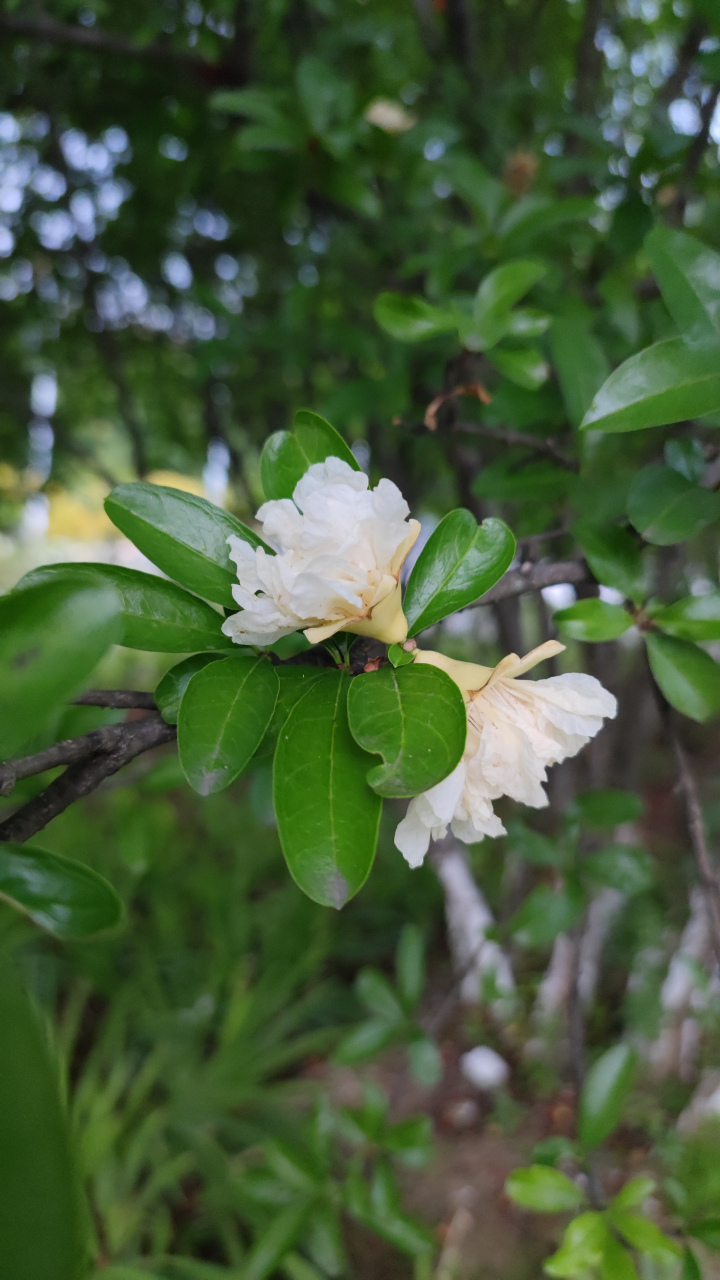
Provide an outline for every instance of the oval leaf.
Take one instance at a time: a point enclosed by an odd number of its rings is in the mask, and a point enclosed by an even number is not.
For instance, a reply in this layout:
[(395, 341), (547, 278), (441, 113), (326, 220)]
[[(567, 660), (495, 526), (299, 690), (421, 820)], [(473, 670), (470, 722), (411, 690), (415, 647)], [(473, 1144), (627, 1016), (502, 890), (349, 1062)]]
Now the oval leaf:
[(653, 676), (668, 702), (683, 714), (699, 722), (705, 721), (720, 710), (720, 666), (705, 652), (692, 643), (669, 636), (651, 632), (646, 634), (648, 656)]
[(60, 580), (74, 582), (79, 585), (100, 581), (110, 584), (117, 590), (120, 600), (122, 630), (118, 642), (126, 647), (157, 652), (185, 652), (202, 649), (228, 649), (233, 644), (221, 631), (223, 617), (204, 600), (190, 594), (175, 583), (155, 575), (129, 568), (98, 563), (46, 565), (32, 571), (23, 578), (16, 589), (24, 589), (28, 586)]
[(112, 643), (120, 637), (120, 598), (110, 585), (76, 585), (59, 580), (49, 585), (39, 584), (0, 598), (0, 760), (14, 756), (43, 725), (55, 707), (75, 691)]
[(665, 303), (679, 329), (699, 339), (716, 337), (720, 326), (720, 255), (686, 233), (658, 226), (646, 237), (645, 248), (650, 258)]
[(85, 1243), (81, 1226), (82, 1199), (73, 1158), (69, 1128), (61, 1100), (59, 1075), (48, 1051), (46, 1031), (34, 1011), (13, 970), (5, 962), (0, 978), (0, 1133), (0, 1240), (2, 1244), (2, 1269), (10, 1280), (40, 1280), (40, 1276), (59, 1280), (74, 1280), (85, 1271)]
[(628, 598), (636, 602), (641, 601), (647, 593), (647, 589), (641, 547), (635, 535), (627, 529), (612, 525), (600, 526), (576, 524), (573, 531), (585, 554), (588, 564), (599, 583), (619, 590)]
[(434, 531), (420, 554), (409, 578), (404, 598), (403, 606), (411, 637), (479, 598), (502, 576), (512, 561), (515, 551), (515, 538), (503, 521), (493, 518), (487, 519), (479, 526), (470, 512), (461, 508), (446, 515)]
[(612, 605), (597, 598), (590, 598), (578, 601), (573, 606), (554, 612), (553, 620), (562, 634), (573, 639), (589, 642), (598, 642), (616, 639), (632, 625), (632, 619), (626, 610), (618, 605)]
[(0, 842), (0, 897), (31, 918), (33, 922), (64, 941), (82, 940), (116, 927), (123, 919), (123, 906), (114, 888), (101, 876), (85, 864), (27, 845)]
[(510, 381), (519, 386), (528, 390), (536, 390), (546, 382), (549, 376), (550, 369), (539, 350), (533, 347), (512, 349), (510, 348), (494, 349), (488, 358), (499, 372)]
[(647, 541), (657, 545), (670, 545), (690, 539), (711, 523), (720, 517), (720, 495), (692, 483), (675, 469), (658, 464), (652, 464), (639, 471), (633, 480), (628, 493), (628, 516), (631, 523)]
[(462, 757), (467, 733), (467, 714), (460, 688), (446, 673), (432, 666), (411, 665), (396, 669), (389, 667), (353, 678), (348, 697), (349, 726), (354, 738), (366, 752), (381, 754), (385, 763), (369, 769), (366, 780), (381, 796), (409, 797), (429, 789), (451, 773)]
[(715, 591), (701, 596), (688, 596), (652, 614), (654, 624), (667, 634), (687, 641), (710, 641), (720, 639), (720, 592)]
[(307, 896), (323, 905), (339, 908), (362, 887), (374, 861), (382, 800), (368, 786), (365, 779), (370, 759), (352, 737), (347, 720), (347, 696), (350, 677), (329, 671), (293, 708), (280, 734), (274, 765), (274, 801), (281, 844), (292, 876)]
[(178, 719), (178, 752), (183, 771), (191, 787), (202, 795), (208, 795), (224, 789), (236, 779), (251, 759), (260, 744), (271, 721), (278, 695), (278, 680), (270, 661), (265, 657), (233, 654), (221, 662), (208, 665), (192, 676), (182, 697)]
[(181, 700), (190, 681), (194, 675), (212, 662), (222, 660), (223, 654), (199, 653), (189, 657), (169, 670), (156, 687), (155, 692), (155, 700), (164, 720), (171, 724), (177, 724)]
[(267, 499), (292, 498), (296, 485), (311, 465), (323, 461), (330, 456), (339, 457), (355, 470), (361, 470), (358, 463), (345, 441), (332, 425), (318, 414), (308, 410), (300, 410), (294, 415), (292, 432), (279, 431), (269, 437), (262, 451), (260, 466), (263, 489)]
[(135, 482), (117, 486), (105, 501), (105, 509), (113, 522), (147, 558), (168, 576), (203, 598), (236, 609), (231, 587), (237, 582), (236, 568), (229, 558), (227, 540), (233, 534), (255, 547), (264, 546), (270, 552), (262, 540), (232, 515), (200, 497), (176, 489), (147, 482)]
[(374, 304), (373, 311), (376, 322), (393, 337), (403, 342), (413, 342), (432, 337), (445, 332), (452, 332), (456, 327), (456, 320), (453, 313), (431, 305), (423, 299), (385, 291), (379, 295)]
[(581, 1092), (579, 1107), (579, 1139), (585, 1148), (591, 1149), (599, 1145), (617, 1125), (632, 1084), (636, 1061), (636, 1054), (628, 1045), (619, 1044), (602, 1054), (589, 1071)]
[(528, 1168), (516, 1169), (508, 1178), (505, 1185), (506, 1194), (515, 1203), (525, 1208), (544, 1213), (558, 1213), (577, 1209), (585, 1200), (585, 1192), (560, 1171), (544, 1165), (534, 1165)]
[(598, 392), (581, 426), (607, 432), (625, 432), (674, 423), (697, 417), (720, 408), (720, 343), (691, 347), (680, 337), (662, 340), (633, 356), (613, 372)]
[(504, 264), (489, 273), (482, 281), (476, 293), (473, 304), (472, 328), (479, 343), (472, 349), (487, 350), (503, 337), (508, 330), (510, 309), (547, 273), (548, 268), (544, 263), (534, 260), (518, 260)]

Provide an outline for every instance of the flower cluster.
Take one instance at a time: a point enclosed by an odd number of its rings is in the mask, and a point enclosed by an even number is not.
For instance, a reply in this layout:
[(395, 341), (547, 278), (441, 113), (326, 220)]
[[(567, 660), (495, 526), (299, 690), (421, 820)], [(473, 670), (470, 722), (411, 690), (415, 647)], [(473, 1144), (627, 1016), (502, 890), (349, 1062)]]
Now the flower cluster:
[(265, 538), (279, 550), (271, 556), (262, 548), (255, 549), (237, 537), (229, 538), (230, 554), (237, 566), (239, 585), (232, 590), (241, 611), (226, 620), (222, 630), (238, 644), (266, 646), (301, 628), (311, 643), (318, 643), (341, 631), (376, 637), (388, 643), (404, 641), (408, 628), (401, 608), (400, 570), (420, 531), (419, 521), (409, 519), (409, 508), (397, 487), (385, 478), (371, 491), (367, 476), (337, 458), (331, 457), (310, 467), (294, 489), (293, 498), (268, 501), (256, 513)]
[(432, 839), (442, 839), (450, 825), (455, 837), (469, 843), (506, 834), (502, 823), (493, 810), (492, 801), (505, 795), (537, 809), (549, 803), (543, 787), (548, 767), (574, 755), (600, 731), (604, 718), (613, 718), (617, 711), (616, 699), (594, 677), (576, 672), (539, 680), (522, 680), (518, 678), (539, 663), (565, 649), (559, 642), (549, 641), (522, 658), (510, 653), (494, 669), (454, 661), (429, 651), (420, 651), (415, 659), (441, 667), (457, 681), (467, 701), (468, 733), (464, 756), (453, 772), (435, 787), (411, 800), (406, 816), (396, 830), (395, 843), (412, 867), (421, 864)]

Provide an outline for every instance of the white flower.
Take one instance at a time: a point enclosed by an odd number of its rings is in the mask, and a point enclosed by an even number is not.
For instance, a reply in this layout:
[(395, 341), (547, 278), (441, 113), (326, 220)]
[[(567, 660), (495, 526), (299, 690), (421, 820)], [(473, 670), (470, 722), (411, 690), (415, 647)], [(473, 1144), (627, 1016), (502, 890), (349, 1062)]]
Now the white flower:
[(575, 672), (542, 680), (519, 680), (519, 676), (565, 647), (551, 640), (521, 659), (516, 654), (506, 656), (495, 669), (455, 661), (430, 651), (419, 651), (415, 660), (442, 667), (459, 685), (467, 702), (468, 732), (464, 755), (454, 772), (430, 790), (412, 799), (405, 818), (396, 829), (395, 843), (412, 867), (421, 864), (432, 839), (443, 838), (449, 824), (455, 836), (468, 844), (506, 832), (491, 803), (503, 794), (537, 809), (549, 803), (544, 789), (547, 767), (575, 755), (601, 729), (604, 718), (613, 718), (617, 711), (616, 699), (593, 677)]
[(507, 1062), (495, 1051), (487, 1046), (479, 1045), (460, 1056), (460, 1069), (465, 1078), (478, 1089), (489, 1091), (500, 1087), (506, 1083), (510, 1075), (510, 1069)]
[(237, 565), (239, 585), (232, 592), (242, 611), (225, 620), (222, 630), (238, 644), (265, 646), (301, 628), (312, 644), (323, 640), (342, 630), (376, 637), (388, 643), (404, 641), (408, 630), (402, 609), (399, 579), (401, 567), (420, 531), (419, 521), (408, 520), (409, 508), (395, 484), (384, 478), (370, 491), (367, 477), (336, 457), (312, 465), (294, 488), (293, 498), (268, 501), (256, 513), (266, 539), (279, 548), (275, 556), (232, 535), (228, 540), (231, 557)]

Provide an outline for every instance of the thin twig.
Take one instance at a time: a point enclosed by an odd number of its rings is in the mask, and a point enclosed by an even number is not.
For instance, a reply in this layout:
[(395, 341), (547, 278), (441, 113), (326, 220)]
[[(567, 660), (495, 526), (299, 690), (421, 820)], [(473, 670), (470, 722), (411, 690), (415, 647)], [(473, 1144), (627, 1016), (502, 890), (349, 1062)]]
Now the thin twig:
[(542, 437), (512, 429), (495, 427), (487, 424), (462, 422), (455, 425), (455, 430), (464, 434), (475, 435), (497, 440), (509, 445), (523, 445), (550, 456), (562, 466), (568, 470), (579, 471), (579, 464), (568, 457), (552, 438)]
[(102, 726), (76, 738), (63, 740), (38, 753), (11, 761), (0, 765), (0, 797), (9, 795), (18, 781), (47, 771), (51, 769), (69, 765), (96, 753), (112, 750), (127, 734), (126, 724)]
[(574, 560), (551, 563), (535, 563), (527, 561), (518, 568), (509, 570), (500, 580), (477, 601), (464, 608), (471, 609), (493, 604), (532, 591), (539, 591), (549, 586), (567, 583), (576, 584), (588, 581), (588, 570), (583, 560)]
[(44, 791), (14, 813), (0, 825), (0, 841), (12, 841), (20, 843), (28, 840), (73, 803), (92, 792), (108, 777), (117, 772), (136, 757), (153, 748), (173, 740), (176, 735), (176, 726), (166, 724), (158, 715), (149, 715), (143, 719), (123, 725), (124, 734), (111, 750), (101, 752), (73, 764)]
[(170, 63), (189, 68), (198, 68), (205, 65), (204, 60), (197, 56), (175, 48), (165, 41), (157, 41), (141, 46), (121, 36), (91, 28), (62, 23), (48, 16), (32, 18), (16, 14), (3, 13), (0, 17), (0, 28), (12, 34), (33, 40), (83, 49), (95, 54), (107, 54), (133, 57), (145, 61)]
[(158, 709), (153, 694), (144, 691), (124, 690), (91, 690), (86, 691), (73, 700), (73, 705), (102, 707), (112, 709), (138, 709), (154, 711)]

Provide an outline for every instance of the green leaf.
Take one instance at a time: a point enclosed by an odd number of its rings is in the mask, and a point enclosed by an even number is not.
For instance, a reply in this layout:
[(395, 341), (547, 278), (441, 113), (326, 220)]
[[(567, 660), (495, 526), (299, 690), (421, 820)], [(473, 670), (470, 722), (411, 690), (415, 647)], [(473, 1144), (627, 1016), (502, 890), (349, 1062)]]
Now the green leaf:
[(619, 1044), (604, 1052), (596, 1061), (588, 1073), (580, 1095), (578, 1135), (581, 1143), (588, 1150), (599, 1145), (617, 1126), (633, 1080), (637, 1056), (628, 1045)]
[(38, 584), (0, 598), (0, 760), (15, 756), (46, 722), (56, 706), (69, 698), (86, 678), (110, 645), (120, 639), (120, 601), (116, 591), (108, 585), (73, 585), (63, 580), (47, 585)]
[(644, 892), (652, 887), (655, 877), (655, 865), (652, 858), (644, 849), (624, 844), (616, 844), (589, 855), (583, 862), (582, 867), (585, 872), (592, 880), (615, 889), (627, 897), (631, 897)]
[(359, 975), (355, 984), (357, 995), (370, 1013), (390, 1024), (397, 1025), (404, 1021), (404, 1012), (388, 980), (378, 971), (371, 969), (363, 969)]
[(373, 309), (374, 318), (381, 328), (398, 340), (405, 342), (414, 342), (455, 330), (457, 323), (455, 315), (450, 311), (433, 306), (420, 297), (413, 297), (385, 291), (376, 298)]
[(417, 1005), (422, 995), (425, 979), (425, 946), (422, 930), (416, 924), (408, 923), (402, 927), (396, 955), (396, 973), (398, 990), (407, 1010), (412, 1011)]
[(544, 235), (570, 222), (588, 220), (598, 213), (594, 200), (581, 197), (560, 199), (530, 194), (514, 202), (503, 219), (499, 232), (505, 253), (520, 251), (530, 246)]
[(592, 827), (603, 829), (613, 828), (622, 823), (635, 821), (641, 817), (644, 811), (644, 805), (642, 799), (634, 793), (626, 790), (607, 788), (599, 788), (579, 794), (575, 803), (581, 821)]
[(287, 1206), (278, 1213), (269, 1226), (256, 1240), (244, 1263), (242, 1274), (244, 1280), (266, 1280), (276, 1269), (281, 1260), (301, 1236), (310, 1212), (311, 1201), (304, 1198)]
[(648, 592), (641, 548), (636, 537), (628, 529), (613, 525), (598, 526), (579, 523), (574, 526), (573, 531), (584, 552), (591, 571), (599, 582), (622, 592), (624, 596), (639, 603)]
[(574, 1219), (567, 1228), (560, 1249), (545, 1262), (543, 1269), (546, 1274), (555, 1277), (585, 1279), (586, 1274), (600, 1265), (607, 1243), (609, 1232), (601, 1214), (597, 1212), (586, 1212)]
[(367, 1060), (383, 1050), (396, 1038), (397, 1026), (384, 1019), (372, 1018), (360, 1023), (342, 1040), (335, 1053), (335, 1059), (338, 1063), (347, 1065)]
[(666, 464), (694, 483), (702, 479), (706, 469), (705, 449), (699, 439), (692, 437), (672, 438), (666, 441), (663, 450), (663, 454)]
[(481, 283), (474, 298), (471, 328), (475, 341), (470, 350), (484, 351), (494, 346), (508, 331), (511, 308), (541, 279), (547, 274), (548, 267), (543, 263), (535, 260), (519, 260), (501, 265), (489, 273)]
[(552, 839), (533, 830), (518, 820), (512, 820), (507, 824), (508, 835), (512, 852), (529, 862), (538, 865), (560, 866), (567, 860), (567, 853), (561, 841), (556, 838)]
[(519, 386), (529, 390), (536, 390), (548, 380), (550, 369), (539, 350), (533, 347), (494, 349), (488, 358), (502, 376)]
[(646, 1175), (638, 1175), (627, 1182), (612, 1201), (612, 1208), (623, 1209), (634, 1208), (641, 1205), (654, 1191), (657, 1185), (655, 1179)]
[(499, 501), (557, 503), (577, 485), (577, 478), (572, 471), (557, 465), (549, 460), (523, 460), (520, 464), (510, 456), (498, 458), (480, 471), (470, 486), (475, 494), (495, 502)]
[(460, 688), (446, 673), (432, 666), (415, 664), (398, 669), (388, 667), (353, 678), (348, 696), (348, 718), (351, 734), (366, 752), (380, 754), (386, 763), (372, 767), (367, 774), (367, 781), (379, 795), (390, 797), (409, 797), (430, 789), (451, 773), (462, 757), (467, 734), (467, 712)]
[(345, 441), (330, 423), (310, 410), (300, 410), (294, 415), (292, 432), (278, 431), (269, 437), (263, 449), (260, 462), (261, 479), (266, 499), (292, 498), (296, 485), (311, 465), (324, 461), (329, 456), (338, 457), (358, 472), (360, 467)]
[(260, 750), (260, 754), (274, 754), (278, 736), (291, 711), (298, 701), (318, 682), (332, 674), (331, 669), (308, 665), (281, 665), (274, 668), (279, 684), (279, 693), (273, 717)]
[(411, 1073), (417, 1082), (428, 1088), (436, 1086), (443, 1079), (443, 1062), (441, 1053), (434, 1041), (428, 1037), (420, 1037), (408, 1043), (407, 1052)]
[(265, 546), (261, 539), (232, 515), (202, 498), (176, 489), (147, 482), (133, 482), (116, 487), (105, 501), (105, 509), (113, 522), (147, 558), (168, 576), (203, 598), (228, 607), (236, 607), (231, 588), (237, 581), (236, 567), (229, 558), (228, 537), (233, 535), (249, 543), (252, 547)]
[(584, 1191), (559, 1170), (540, 1164), (515, 1170), (508, 1178), (505, 1185), (505, 1192), (512, 1201), (524, 1208), (544, 1213), (557, 1213), (575, 1210), (585, 1202), (586, 1197)]
[(428, 1114), (414, 1116), (386, 1128), (383, 1137), (383, 1144), (386, 1150), (390, 1152), (406, 1166), (412, 1168), (419, 1168), (428, 1163), (433, 1153), (433, 1131), (432, 1120)]
[(279, 685), (275, 671), (268, 658), (233, 654), (221, 662), (207, 665), (192, 676), (183, 695), (178, 715), (178, 752), (183, 771), (190, 785), (202, 795), (209, 795), (224, 789), (234, 781), (249, 762), (260, 744), (271, 721), (278, 695)]
[(0, 897), (25, 914), (35, 923), (63, 941), (79, 941), (116, 927), (123, 920), (123, 906), (114, 888), (101, 876), (87, 865), (29, 845), (5, 842), (0, 844)]
[(678, 1243), (666, 1235), (651, 1221), (642, 1215), (622, 1210), (616, 1210), (613, 1205), (608, 1215), (614, 1227), (622, 1234), (632, 1247), (649, 1257), (668, 1263), (683, 1256), (682, 1250)]
[(646, 636), (648, 656), (653, 676), (668, 702), (683, 714), (702, 723), (720, 710), (720, 666), (705, 652), (692, 643), (666, 635), (650, 632)]
[(323, 905), (340, 908), (361, 888), (370, 871), (374, 859), (382, 801), (364, 781), (371, 760), (352, 738), (347, 721), (347, 699), (350, 677), (330, 671), (293, 707), (280, 734), (274, 765), (274, 799), (280, 840), (292, 876), (307, 895)]
[(711, 523), (720, 518), (720, 495), (692, 483), (674, 469), (655, 463), (639, 471), (632, 481), (628, 494), (628, 516), (631, 523), (647, 541), (657, 545), (670, 545), (690, 539)]
[(697, 1223), (688, 1228), (688, 1234), (699, 1240), (708, 1247), (716, 1251), (720, 1252), (720, 1218), (712, 1218), (700, 1223)]
[(482, 596), (503, 574), (511, 563), (515, 552), (515, 540), (510, 530), (500, 519), (488, 518), (479, 526), (470, 512), (461, 508), (446, 515), (431, 535), (416, 561), (407, 584), (403, 606), (409, 629), (409, 636), (413, 636)]
[(2, 1269), (10, 1280), (75, 1280), (83, 1273), (86, 1254), (81, 1224), (82, 1203), (57, 1071), (49, 1055), (46, 1031), (31, 1006), (14, 971), (5, 960), (0, 977), (0, 1151), (0, 1240), (2, 1244)]
[(583, 907), (583, 895), (577, 886), (569, 882), (565, 886), (557, 890), (547, 885), (540, 885), (529, 894), (510, 922), (509, 927), (517, 944), (524, 947), (544, 946), (554, 941), (558, 934), (568, 931), (576, 921)]
[(414, 660), (414, 654), (406, 649), (400, 644), (393, 644), (388, 647), (387, 656), (393, 667), (397, 668), (411, 664)]
[(633, 356), (613, 372), (597, 393), (580, 427), (609, 432), (626, 432), (685, 421), (720, 409), (720, 342), (693, 347), (678, 337), (658, 342)]
[(553, 620), (562, 634), (572, 639), (589, 642), (596, 642), (614, 640), (624, 633), (634, 622), (624, 607), (607, 603), (597, 598), (589, 598), (578, 601), (570, 607), (557, 611), (553, 615)]
[(685, 597), (668, 606), (652, 611), (653, 624), (669, 635), (687, 641), (710, 641), (720, 639), (720, 592), (714, 591), (704, 595)]
[(121, 631), (118, 643), (130, 648), (160, 652), (187, 652), (193, 650), (226, 650), (232, 647), (232, 641), (221, 632), (223, 617), (204, 600), (190, 594), (175, 583), (152, 574), (128, 568), (97, 563), (47, 565), (32, 571), (23, 578), (16, 589), (63, 580), (82, 587), (96, 582), (105, 583), (115, 588), (120, 600)]
[(602, 348), (584, 323), (573, 315), (557, 317), (553, 322), (550, 334), (552, 357), (557, 373), (568, 416), (573, 426), (578, 427), (589, 409), (595, 395), (610, 374), (610, 367)]
[(683, 1268), (681, 1280), (703, 1280), (703, 1276), (699, 1265), (692, 1250), (686, 1245), (683, 1256)]
[(156, 687), (154, 696), (163, 718), (167, 723), (177, 724), (181, 700), (192, 677), (211, 663), (221, 660), (224, 655), (211, 653), (198, 653), (187, 658), (169, 670)]
[(712, 339), (720, 329), (720, 255), (688, 234), (657, 225), (645, 239), (645, 249), (649, 256), (665, 303), (679, 329), (687, 336)]
[(638, 1280), (638, 1274), (631, 1255), (609, 1231), (608, 1233), (600, 1266), (600, 1280)]

